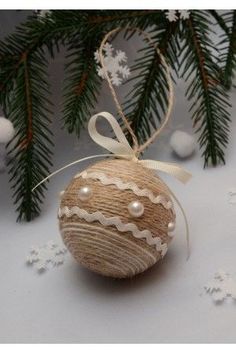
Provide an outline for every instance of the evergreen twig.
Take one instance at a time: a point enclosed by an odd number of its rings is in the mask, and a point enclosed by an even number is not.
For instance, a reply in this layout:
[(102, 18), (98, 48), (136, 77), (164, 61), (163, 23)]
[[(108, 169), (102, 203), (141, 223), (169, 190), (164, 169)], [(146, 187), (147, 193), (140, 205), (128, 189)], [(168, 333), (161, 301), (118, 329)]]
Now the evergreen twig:
[(67, 128), (69, 133), (75, 132), (79, 136), (81, 128), (88, 119), (95, 105), (101, 84), (101, 79), (97, 74), (97, 66), (94, 60), (94, 54), (97, 48), (99, 41), (97, 37), (96, 37), (85, 43), (77, 38), (72, 41), (69, 45), (67, 57), (68, 61), (65, 67), (66, 78), (64, 86), (64, 124)]
[(228, 97), (220, 80), (220, 76), (219, 69), (216, 63), (217, 59), (213, 53), (214, 46), (210, 38), (210, 21), (208, 13), (204, 11), (192, 11), (190, 18), (186, 21), (188, 26), (185, 26), (183, 34), (184, 45), (183, 50), (183, 60), (181, 64), (184, 66), (183, 72), (186, 80), (191, 80), (186, 93), (189, 100), (193, 100), (190, 110), (193, 111), (192, 117), (196, 131), (199, 135), (199, 143), (202, 150), (202, 156), (204, 156), (204, 167), (211, 163), (215, 166), (220, 162), (225, 163), (224, 152), (228, 142), (229, 124), (230, 119), (228, 111), (229, 105)]
[(50, 101), (46, 98), (49, 94), (48, 85), (46, 79), (47, 75), (46, 70), (47, 64), (42, 65), (43, 56), (43, 52), (37, 52), (29, 57), (26, 53), (22, 58), (11, 94), (12, 100), (6, 103), (6, 110), (7, 116), (11, 117), (16, 130), (16, 135), (9, 145), (9, 153), (11, 157), (9, 163), (10, 167), (9, 171), (11, 178), (14, 201), (17, 206), (18, 220), (23, 220), (30, 221), (40, 213), (40, 203), (42, 203), (46, 187), (45, 184), (41, 185), (32, 193), (32, 188), (50, 173), (49, 168), (51, 165), (51, 151), (52, 143), (51, 139), (52, 133), (49, 127), (50, 121), (49, 117), (50, 111)]
[[(67, 51), (66, 76), (64, 88), (64, 125), (70, 133), (75, 132), (78, 136), (81, 128), (90, 116), (95, 106), (99, 92), (101, 81), (97, 74), (94, 54), (104, 34), (116, 27), (138, 27), (149, 32), (154, 41), (177, 75), (182, 71), (184, 77), (189, 83), (186, 96), (193, 102), (191, 107), (193, 122), (198, 134), (206, 166), (211, 162), (214, 165), (225, 161), (224, 152), (228, 142), (229, 124), (229, 100), (222, 83), (222, 69), (225, 86), (230, 88), (235, 70), (236, 38), (236, 11), (227, 11), (223, 16), (214, 10), (192, 11), (189, 20), (181, 20), (179, 15), (176, 22), (169, 22), (162, 10), (127, 10), (99, 10), (83, 11), (67, 10), (63, 11), (55, 10), (46, 18), (31, 16), (0, 44), (0, 102), (7, 117), (12, 120), (16, 130), (16, 135), (9, 145), (9, 153), (11, 157), (9, 172), (19, 220), (31, 220), (40, 213), (40, 204), (43, 200), (46, 184), (42, 185), (32, 193), (32, 188), (48, 174), (51, 165), (52, 145), (50, 125), (50, 96), (47, 71), (47, 55), (53, 58), (59, 50), (60, 45), (66, 46)], [(161, 120), (167, 105), (167, 88), (164, 69), (156, 52), (151, 47), (143, 47), (133, 69), (133, 75), (131, 80), (134, 84), (124, 104), (125, 111), (140, 142), (144, 142), (151, 134)], [(210, 39), (212, 24), (211, 19), (215, 20), (224, 32), (221, 43), (223, 53), (220, 57), (223, 67), (221, 67), (213, 44)], [(124, 35), (128, 41), (135, 32)], [(184, 44), (181, 52), (180, 43)]]
[[(167, 106), (168, 100), (165, 69), (164, 69), (159, 56), (154, 48), (149, 46), (140, 50), (141, 55), (136, 61), (135, 65), (131, 68), (133, 75), (129, 82), (134, 82), (133, 87), (127, 96), (127, 101), (122, 105), (124, 106), (126, 115), (130, 122), (139, 142), (142, 143), (152, 134), (152, 130), (157, 128), (156, 121), (161, 122), (162, 118)], [(170, 22), (163, 18), (161, 22), (162, 28), (159, 24), (159, 30), (156, 30), (152, 37), (153, 41), (162, 53), (174, 69), (178, 60), (176, 55), (178, 43), (173, 40), (179, 25), (178, 22)]]
[(221, 49), (220, 63), (222, 64), (223, 70), (223, 82), (226, 88), (229, 89), (231, 88), (233, 81), (234, 76), (235, 78), (236, 62), (236, 10), (232, 11), (227, 11), (222, 17), (228, 27), (228, 31), (223, 34), (223, 38), (219, 45), (220, 45)]

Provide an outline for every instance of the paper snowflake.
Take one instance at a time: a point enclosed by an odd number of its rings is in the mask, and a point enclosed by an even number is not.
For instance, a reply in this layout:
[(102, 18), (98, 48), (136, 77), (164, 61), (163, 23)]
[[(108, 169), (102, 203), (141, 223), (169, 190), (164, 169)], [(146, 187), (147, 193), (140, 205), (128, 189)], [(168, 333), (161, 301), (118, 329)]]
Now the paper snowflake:
[(64, 263), (65, 257), (65, 253), (67, 252), (66, 248), (62, 245), (60, 245), (52, 241), (49, 241), (44, 245), (40, 247), (36, 246), (38, 247), (32, 246), (30, 252), (30, 253), (27, 258), (27, 264), (32, 265), (36, 264), (35, 265), (38, 271), (44, 271), (48, 269), (53, 266), (58, 266)]
[[(104, 65), (113, 85), (118, 86), (122, 83), (123, 79), (127, 79), (130, 75), (130, 70), (128, 66), (124, 65), (127, 61), (127, 57), (124, 51), (118, 50), (115, 51), (113, 47), (110, 43), (106, 43), (104, 46), (104, 51), (103, 49), (104, 57)], [(98, 65), (97, 70), (98, 75), (104, 79), (106, 79), (105, 72), (105, 70), (101, 67), (98, 49), (95, 53), (95, 61), (96, 61)]]
[(188, 10), (168, 10), (166, 13), (166, 17), (169, 21), (170, 22), (175, 22), (178, 18), (177, 12), (179, 13), (180, 19), (184, 20), (188, 19), (190, 15), (190, 11)]
[(188, 19), (190, 16), (190, 11), (188, 10), (179, 10), (180, 18), (184, 20)]
[(166, 17), (169, 21), (170, 22), (174, 22), (176, 21), (178, 17), (177, 16), (177, 11), (175, 10), (168, 10), (166, 13)]
[(35, 10), (35, 12), (38, 18), (41, 19), (47, 18), (50, 17), (50, 16), (52, 12), (51, 10)]
[(228, 202), (231, 204), (236, 204), (236, 188), (231, 189), (228, 193)]
[(231, 297), (232, 299), (236, 300), (236, 283), (229, 273), (227, 273), (221, 270), (216, 273), (215, 274), (213, 280), (208, 283), (204, 288), (205, 288), (206, 292), (210, 294), (215, 302), (223, 302), (227, 297)]

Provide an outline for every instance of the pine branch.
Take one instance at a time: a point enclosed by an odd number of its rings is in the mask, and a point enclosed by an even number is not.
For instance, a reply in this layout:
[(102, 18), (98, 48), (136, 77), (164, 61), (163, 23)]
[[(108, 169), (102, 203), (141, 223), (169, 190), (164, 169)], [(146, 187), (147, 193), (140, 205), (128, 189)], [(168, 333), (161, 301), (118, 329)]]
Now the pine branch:
[(229, 29), (223, 17), (224, 16), (219, 15), (217, 11), (218, 10), (209, 10), (209, 12), (216, 21), (216, 22), (220, 27), (226, 34), (229, 34)]
[(236, 64), (236, 10), (232, 11), (229, 11), (223, 15), (223, 18), (228, 26), (228, 30), (227, 32), (223, 34), (223, 38), (221, 42), (220, 43), (221, 49), (222, 55), (221, 53), (220, 60), (222, 64), (223, 62), (223, 82), (226, 88), (230, 89), (233, 83), (233, 80), (235, 76)]
[(115, 26), (131, 26), (144, 28), (159, 19), (161, 11), (125, 11), (115, 11), (88, 11), (87, 26), (83, 29), (79, 39), (78, 36), (69, 41), (69, 55), (66, 57), (70, 60), (66, 65), (66, 76), (64, 91), (65, 102), (64, 105), (64, 115), (65, 125), (70, 133), (75, 132), (78, 136), (81, 128), (90, 116), (98, 97), (101, 81), (96, 72), (96, 65), (94, 58), (94, 53), (102, 39), (105, 33)]
[(215, 167), (220, 162), (225, 163), (224, 152), (228, 142), (229, 124), (230, 119), (228, 111), (229, 105), (228, 98), (223, 86), (220, 82), (220, 72), (217, 64), (217, 57), (213, 52), (214, 46), (210, 38), (210, 22), (208, 13), (205, 11), (191, 11), (191, 15), (187, 22), (187, 26), (185, 26), (183, 34), (184, 45), (183, 50), (183, 62), (181, 63), (184, 67), (183, 70), (185, 79), (190, 81), (186, 94), (189, 100), (194, 100), (190, 109), (193, 113), (192, 118), (195, 126), (198, 126), (196, 132), (199, 133), (199, 143), (203, 151), (202, 155), (205, 159), (204, 166), (208, 166), (211, 162)]
[(26, 54), (29, 56), (38, 50), (46, 49), (52, 58), (54, 57), (55, 53), (59, 51), (59, 44), (64, 44), (67, 39), (73, 36), (77, 36), (80, 32), (87, 24), (88, 14), (82, 11), (52, 11), (50, 18), (43, 18), (39, 19), (34, 16), (30, 16), (27, 21), (16, 28), (15, 32), (7, 37), (4, 41), (0, 41), (0, 104), (4, 101), (5, 97), (11, 90), (20, 65), (21, 65), (22, 56)]
[[(99, 94), (100, 82), (94, 62), (94, 53), (100, 43), (102, 36), (113, 28), (126, 26), (137, 27), (146, 30), (151, 28), (153, 39), (173, 69), (178, 73), (178, 65), (180, 34), (184, 43), (182, 57), (182, 62), (185, 80), (191, 79), (186, 95), (192, 100), (193, 121), (198, 133), (206, 165), (210, 162), (214, 165), (224, 161), (224, 150), (227, 144), (229, 127), (228, 98), (222, 85), (215, 47), (210, 39), (210, 18), (214, 18), (225, 32), (222, 43), (226, 51), (222, 59), (225, 65), (224, 80), (228, 88), (232, 83), (232, 78), (235, 67), (235, 41), (236, 25), (235, 12), (230, 12), (223, 17), (213, 10), (201, 11), (191, 11), (190, 20), (171, 22), (167, 20), (163, 11), (157, 10), (136, 11), (106, 10), (79, 11), (71, 10), (54, 10), (49, 18), (39, 19), (32, 16), (13, 33), (0, 43), (0, 100), (7, 117), (13, 121), (16, 129), (16, 136), (10, 144), (10, 172), (15, 201), (19, 215), (19, 219), (30, 220), (39, 214), (46, 187), (45, 183), (32, 193), (32, 187), (40, 181), (48, 174), (51, 163), (51, 132), (48, 126), (50, 122), (48, 79), (46, 71), (47, 63), (45, 57), (47, 53), (53, 58), (60, 45), (68, 45), (68, 62), (66, 66), (64, 121), (69, 132), (79, 133), (82, 126), (91, 114)], [(145, 47), (140, 51), (141, 57), (134, 65), (133, 89), (125, 103), (125, 111), (140, 142), (144, 142), (151, 134), (166, 111), (168, 90), (164, 70), (159, 57), (151, 47)]]
[(128, 21), (130, 25), (141, 25), (142, 18), (147, 19), (148, 19), (149, 25), (150, 25), (151, 16), (154, 15), (156, 21), (156, 15), (162, 11), (158, 10), (146, 10), (142, 11), (134, 10), (136, 11), (130, 10), (126, 11), (120, 10), (110, 11), (112, 10), (106, 11), (108, 10), (104, 11), (101, 10), (95, 14), (91, 14), (91, 16), (89, 16), (89, 20), (88, 20), (90, 24), (106, 24), (104, 23), (114, 24), (114, 22), (119, 22), (120, 25), (124, 24)]
[[(156, 121), (161, 122), (162, 116), (165, 112), (167, 107), (168, 90), (166, 82), (166, 73), (159, 56), (153, 47), (148, 46), (139, 51), (142, 55), (131, 69), (133, 75), (129, 81), (134, 82), (133, 88), (127, 97), (126, 101), (123, 105), (126, 116), (129, 120), (134, 131), (140, 143), (144, 142), (152, 135), (152, 130), (157, 128)], [(161, 22), (162, 24), (162, 28), (156, 28), (153, 37), (153, 41), (167, 59), (171, 66), (174, 68), (178, 60), (176, 54), (177, 52), (178, 42), (173, 40), (173, 37), (177, 32), (179, 26), (178, 22), (169, 22), (163, 17)]]
[(69, 133), (75, 132), (79, 136), (81, 128), (91, 115), (92, 110), (95, 106), (101, 85), (101, 79), (97, 74), (96, 65), (94, 58), (94, 54), (102, 37), (95, 36), (85, 43), (78, 38), (72, 41), (69, 45), (67, 59), (69, 59), (68, 63), (66, 63), (65, 69), (66, 77), (64, 85), (64, 124), (67, 128)]
[[(47, 126), (48, 118), (47, 82), (48, 78), (45, 74), (45, 48), (53, 59), (55, 50), (59, 51), (59, 44), (76, 43), (75, 38), (83, 38), (83, 44), (81, 41), (81, 48), (74, 47), (74, 54), (77, 60), (79, 54), (86, 55), (92, 59), (96, 39), (114, 26), (121, 25), (137, 25), (143, 28), (157, 19), (159, 15), (155, 13), (129, 11), (123, 16), (120, 11), (104, 11), (53, 11), (49, 18), (39, 19), (32, 16), (23, 24), (18, 27), (15, 32), (0, 42), (0, 100), (7, 117), (13, 121), (16, 129), (16, 136), (11, 145), (10, 156), (12, 157), (10, 163), (10, 172), (15, 201), (19, 215), (18, 220), (30, 220), (39, 214), (40, 210), (39, 206), (42, 202), (46, 186), (42, 185), (32, 193), (32, 188), (48, 174), (51, 162), (50, 139), (51, 132)], [(71, 96), (67, 101), (65, 109), (66, 124), (69, 131), (75, 130), (78, 134), (81, 126), (93, 107), (99, 87), (99, 80), (96, 76), (94, 66), (82, 56), (83, 66), (75, 73), (72, 69), (72, 62), (69, 68), (71, 79), (71, 87), (76, 84), (75, 90), (71, 92)], [(88, 47), (86, 43), (93, 43)]]
[(49, 95), (46, 70), (47, 66), (42, 52), (37, 52), (30, 56), (24, 55), (19, 66), (10, 102), (6, 102), (6, 110), (7, 116), (11, 118), (16, 130), (16, 135), (9, 146), (10, 149), (9, 154), (11, 158), (9, 162), (10, 167), (9, 171), (13, 192), (13, 198), (17, 206), (18, 220), (23, 220), (30, 221), (40, 213), (40, 203), (42, 203), (46, 187), (45, 184), (40, 186), (32, 193), (32, 188), (50, 173), (49, 168), (51, 164), (51, 148), (52, 144), (51, 139), (52, 134), (49, 128), (50, 121), (49, 117), (50, 111), (49, 109), (50, 103), (47, 97)]
[[(48, 85), (46, 80), (47, 76), (46, 69), (47, 65), (41, 51), (30, 56), (24, 55), (18, 69), (18, 73), (15, 82), (12, 94), (14, 98), (11, 102), (6, 102), (6, 113), (12, 120), (16, 130), (16, 135), (9, 146), (10, 149), (9, 154), (11, 158), (9, 162), (10, 167), (9, 171), (13, 192), (13, 197), (17, 206), (18, 220), (23, 220), (30, 221), (41, 212), (38, 204), (42, 203), (46, 186), (42, 185), (32, 193), (32, 188), (50, 173), (49, 168), (51, 164), (51, 151), (50, 147), (52, 146), (49, 114), (51, 113), (49, 109), (50, 103), (47, 97), (49, 94)], [(42, 60), (44, 60), (44, 64), (42, 66)]]
[(144, 29), (156, 24), (161, 22), (160, 21), (163, 17), (163, 12), (160, 10), (129, 10), (125, 11), (121, 10), (100, 10), (91, 16), (89, 13), (88, 21), (89, 25), (96, 30), (97, 29), (101, 30), (102, 29), (108, 31), (118, 26), (122, 27), (128, 26), (135, 27), (139, 27), (140, 29)]
[(50, 147), (52, 144), (50, 137), (52, 134), (48, 126), (50, 113), (49, 108), (50, 103), (48, 99), (48, 76), (46, 73), (47, 62), (45, 58), (45, 48), (53, 58), (54, 54), (54, 49), (58, 49), (58, 43), (64, 41), (67, 37), (75, 34), (78, 29), (75, 24), (68, 21), (67, 23), (49, 19), (40, 19), (30, 18), (26, 23), (18, 27), (15, 33), (9, 36), (0, 44), (0, 100), (7, 117), (12, 120), (16, 130), (16, 137), (10, 145), (11, 149), (9, 152), (10, 158), (10, 179), (14, 192), (13, 197), (17, 206), (18, 220), (31, 220), (40, 213), (40, 206), (44, 196), (45, 184), (40, 186), (32, 194), (32, 188), (39, 182), (49, 174), (49, 167), (51, 164), (51, 152)]

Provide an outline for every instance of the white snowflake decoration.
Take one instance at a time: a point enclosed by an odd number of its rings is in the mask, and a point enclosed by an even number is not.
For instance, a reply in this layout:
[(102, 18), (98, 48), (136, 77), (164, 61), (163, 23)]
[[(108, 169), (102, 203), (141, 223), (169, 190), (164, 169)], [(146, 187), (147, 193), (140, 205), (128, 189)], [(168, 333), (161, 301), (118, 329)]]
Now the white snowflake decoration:
[[(118, 50), (115, 51), (113, 47), (110, 43), (106, 43), (104, 46), (104, 65), (113, 85), (115, 86), (119, 86), (122, 82), (123, 80), (128, 78), (130, 75), (130, 70), (128, 66), (124, 65), (127, 61), (127, 57), (124, 51)], [(100, 63), (99, 53), (98, 50), (95, 53), (95, 61), (99, 64), (97, 68), (98, 75), (104, 79), (106, 79), (105, 72)]]
[(47, 18), (50, 17), (50, 16), (52, 12), (51, 10), (35, 10), (35, 12), (38, 18), (41, 19)]
[(176, 21), (178, 17), (177, 16), (177, 11), (175, 10), (169, 10), (166, 12), (166, 16), (169, 21), (170, 22), (174, 22)]
[(40, 247), (36, 246), (32, 246), (30, 252), (30, 253), (27, 258), (27, 264), (32, 265), (36, 264), (35, 265), (38, 271), (44, 271), (48, 269), (53, 266), (58, 266), (63, 264), (65, 259), (65, 253), (67, 252), (66, 248), (62, 245), (60, 245), (52, 241), (49, 241), (44, 245)]
[(170, 22), (174, 22), (178, 19), (177, 12), (179, 13), (180, 17), (180, 19), (184, 20), (188, 19), (190, 15), (190, 11), (188, 10), (168, 10), (166, 13), (166, 17), (169, 21)]
[(187, 20), (185, 19), (189, 19), (190, 15), (190, 11), (188, 10), (179, 10), (180, 15), (180, 19)]
[(207, 284), (204, 288), (205, 288), (206, 292), (210, 294), (215, 302), (223, 302), (227, 297), (231, 297), (232, 299), (236, 300), (236, 283), (229, 273), (225, 273), (227, 272), (220, 270), (214, 275), (214, 279)]
[(231, 204), (236, 204), (236, 188), (231, 189), (228, 193), (228, 202)]

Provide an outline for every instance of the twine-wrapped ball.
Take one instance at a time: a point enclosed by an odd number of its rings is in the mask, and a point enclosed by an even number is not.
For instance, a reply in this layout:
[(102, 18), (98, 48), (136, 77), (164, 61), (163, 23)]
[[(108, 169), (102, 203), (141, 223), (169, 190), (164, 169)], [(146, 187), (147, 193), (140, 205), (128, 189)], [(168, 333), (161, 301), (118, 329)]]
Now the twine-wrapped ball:
[(74, 177), (62, 195), (58, 214), (60, 230), (64, 243), (73, 256), (80, 264), (97, 273), (116, 278), (124, 278), (131, 277), (146, 270), (153, 265), (165, 255), (175, 227), (175, 214), (170, 196), (164, 184), (151, 170), (144, 167), (139, 163), (120, 159), (111, 159), (96, 163)]

